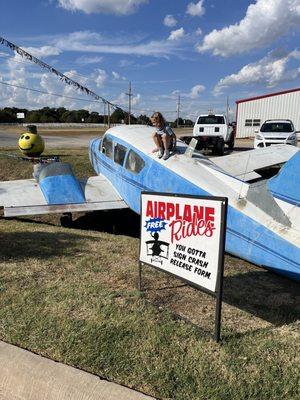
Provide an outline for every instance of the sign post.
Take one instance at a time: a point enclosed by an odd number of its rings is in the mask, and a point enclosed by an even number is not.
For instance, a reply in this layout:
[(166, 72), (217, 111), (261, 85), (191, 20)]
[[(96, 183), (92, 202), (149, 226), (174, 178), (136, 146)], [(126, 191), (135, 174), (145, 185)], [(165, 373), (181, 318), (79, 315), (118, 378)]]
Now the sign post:
[(217, 343), (220, 339), (223, 278), (226, 221), (227, 207), (227, 198), (170, 194), (166, 193), (155, 193), (141, 192), (141, 226), (138, 287), (141, 291), (142, 284), (141, 279), (142, 263), (174, 275), (200, 290), (216, 298), (215, 329), (214, 337)]

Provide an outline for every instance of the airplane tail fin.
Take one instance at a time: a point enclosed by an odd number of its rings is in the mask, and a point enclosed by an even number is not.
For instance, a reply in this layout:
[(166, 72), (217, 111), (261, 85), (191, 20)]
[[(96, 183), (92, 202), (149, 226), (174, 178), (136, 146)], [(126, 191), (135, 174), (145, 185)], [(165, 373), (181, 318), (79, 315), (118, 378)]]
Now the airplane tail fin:
[(289, 203), (299, 206), (300, 204), (300, 151), (298, 151), (293, 157), (288, 160), (277, 175), (269, 179), (267, 185), (269, 190), (272, 192), (273, 196), (278, 198)]

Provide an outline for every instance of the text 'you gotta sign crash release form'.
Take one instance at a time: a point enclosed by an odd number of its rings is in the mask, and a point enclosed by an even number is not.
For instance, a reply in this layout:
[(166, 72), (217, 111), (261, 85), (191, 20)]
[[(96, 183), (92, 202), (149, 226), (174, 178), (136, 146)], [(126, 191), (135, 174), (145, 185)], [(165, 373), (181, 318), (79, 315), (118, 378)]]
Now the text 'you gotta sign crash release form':
[(217, 285), (223, 262), (224, 251), (225, 217), (225, 210), (227, 203), (226, 198), (172, 195), (152, 193), (142, 193), (141, 228), (140, 261), (175, 275), (214, 294), (218, 289)]
[(227, 205), (227, 198), (179, 195), (173, 195), (162, 193), (143, 193), (141, 195), (141, 225), (139, 271), (139, 289), (141, 289), (141, 264), (147, 264), (176, 276), (198, 288), (216, 297), (215, 330), (214, 337), (216, 341), (220, 341), (222, 295), (225, 237)]

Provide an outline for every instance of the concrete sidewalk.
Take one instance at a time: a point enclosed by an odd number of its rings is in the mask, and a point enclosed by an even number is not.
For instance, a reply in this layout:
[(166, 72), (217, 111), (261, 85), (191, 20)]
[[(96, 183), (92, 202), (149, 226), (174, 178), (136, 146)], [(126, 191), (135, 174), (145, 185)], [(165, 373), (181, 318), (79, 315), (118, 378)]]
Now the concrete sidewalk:
[(69, 366), (41, 357), (30, 352), (0, 341), (0, 399), (5, 400), (108, 400), (154, 400), (153, 398), (117, 384), (103, 380), (98, 377)]

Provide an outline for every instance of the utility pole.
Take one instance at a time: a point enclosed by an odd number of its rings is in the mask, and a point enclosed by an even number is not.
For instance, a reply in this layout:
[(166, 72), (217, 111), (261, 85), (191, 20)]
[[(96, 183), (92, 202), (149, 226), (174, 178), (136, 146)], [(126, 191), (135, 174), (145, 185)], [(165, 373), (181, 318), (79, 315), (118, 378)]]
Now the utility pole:
[(178, 96), (177, 107), (177, 128), (179, 128), (179, 121), (180, 107), (181, 103), (180, 102), (180, 95)]
[(131, 122), (131, 99), (133, 95), (132, 92), (131, 85), (131, 81), (129, 81), (129, 89), (128, 93), (125, 94), (129, 97), (128, 102), (129, 102), (128, 107), (128, 123), (130, 126)]
[(107, 103), (107, 108), (108, 122), (108, 128), (110, 128), (110, 105), (111, 104)]
[(106, 122), (106, 102), (103, 102), (103, 124), (106, 124), (107, 120)]
[(227, 96), (226, 113), (227, 123), (228, 126), (229, 124), (229, 96)]

